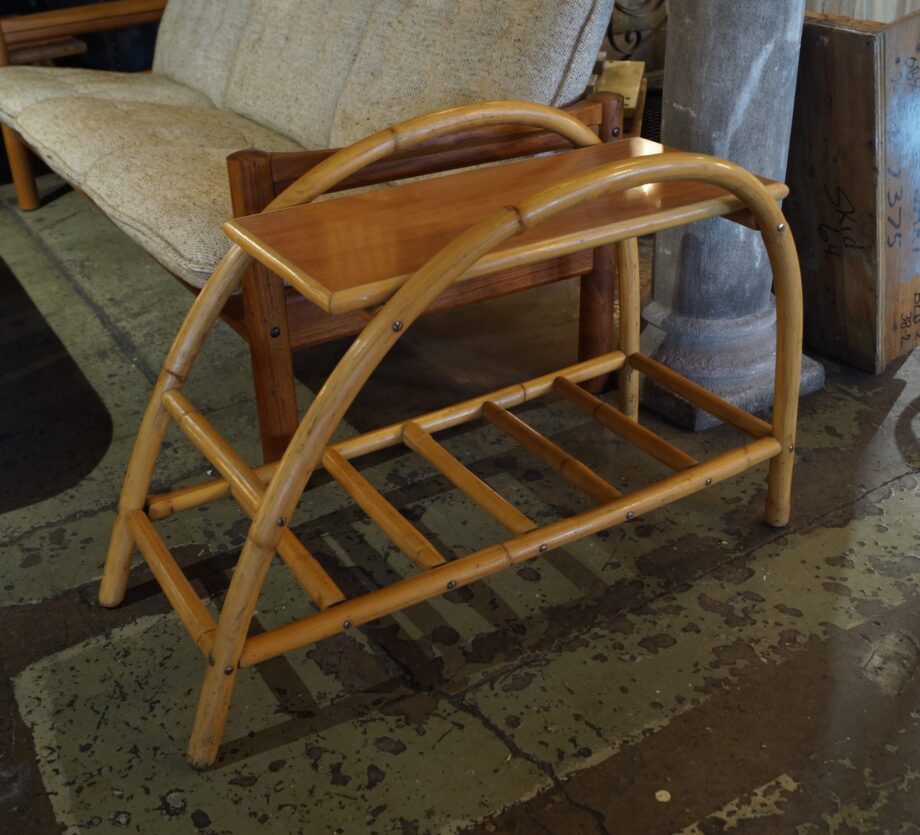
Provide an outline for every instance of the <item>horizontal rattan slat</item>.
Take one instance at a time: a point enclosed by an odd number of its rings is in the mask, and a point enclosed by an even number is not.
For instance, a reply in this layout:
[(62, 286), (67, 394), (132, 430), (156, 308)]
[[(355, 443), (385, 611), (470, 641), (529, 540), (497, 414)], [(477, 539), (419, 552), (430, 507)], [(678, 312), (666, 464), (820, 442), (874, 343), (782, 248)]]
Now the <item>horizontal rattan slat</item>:
[[(555, 379), (561, 376), (574, 382), (582, 382), (623, 367), (626, 358), (622, 352), (615, 351), (524, 382), (515, 384), (414, 418), (413, 422), (428, 432), (435, 432), (463, 424), (480, 417), (483, 402), (491, 401), (503, 407), (516, 406), (542, 396), (551, 390)], [(151, 519), (158, 520), (166, 518), (174, 513), (227, 497), (231, 490), (226, 479), (218, 478), (150, 497), (148, 501), (148, 513)], [(401, 444), (406, 421), (400, 421), (357, 437), (338, 442), (330, 447), (350, 459)], [(253, 472), (264, 485), (269, 481), (278, 467), (279, 461), (255, 467)]]
[[(176, 391), (164, 393), (164, 406), (192, 443), (229, 482), (234, 496), (245, 513), (253, 518), (266, 490), (254, 472), (195, 408), (184, 395)], [(277, 552), (304, 589), (321, 610), (345, 600), (345, 595), (290, 529), (285, 529)]]
[(690, 469), (577, 515), (551, 524), (348, 601), (335, 608), (249, 638), (246, 642), (240, 660), (240, 667), (252, 666), (295, 648), (333, 635), (496, 573), (510, 566), (527, 560), (633, 518), (713, 485), (777, 455), (781, 450), (780, 442), (772, 438), (763, 438), (721, 454)]
[(698, 461), (636, 421), (561, 376), (554, 381), (554, 389), (597, 421), (629, 442), (638, 447), (672, 469), (680, 471), (696, 465)]
[(429, 434), (416, 423), (410, 421), (405, 424), (403, 431), (403, 440), (406, 445), (424, 458), (442, 474), (505, 527), (513, 533), (518, 534), (534, 529), (535, 523), (518, 510), (454, 457)]
[(483, 408), (483, 416), (501, 430), (520, 443), (529, 451), (549, 465), (573, 485), (587, 494), (600, 503), (614, 500), (622, 495), (619, 491), (602, 479), (583, 463), (537, 432), (524, 422), (506, 410), (488, 401)]
[(206, 658), (213, 641), (217, 625), (146, 515), (141, 511), (132, 511), (126, 519), (137, 546), (183, 625)]
[(323, 463), (327, 471), (345, 490), (355, 502), (387, 535), (413, 563), (423, 570), (432, 568), (445, 563), (444, 558), (424, 536), (394, 507), (335, 449), (327, 448), (323, 456)]

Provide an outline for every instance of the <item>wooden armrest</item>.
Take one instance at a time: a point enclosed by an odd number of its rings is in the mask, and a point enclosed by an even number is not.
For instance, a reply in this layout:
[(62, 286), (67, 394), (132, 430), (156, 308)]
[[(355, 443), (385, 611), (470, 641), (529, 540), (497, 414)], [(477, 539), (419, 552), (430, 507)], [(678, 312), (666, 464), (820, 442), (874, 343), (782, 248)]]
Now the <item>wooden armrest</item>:
[[(395, 154), (371, 165), (338, 183), (330, 191), (350, 189), (540, 153), (571, 148), (571, 143), (552, 132), (520, 125), (500, 125), (472, 129), (439, 137), (420, 143), (407, 152)], [(323, 149), (310, 151), (272, 153), (256, 150), (240, 151), (227, 157), (234, 214), (238, 216), (257, 212), (293, 182), (340, 149)], [(575, 102), (564, 109), (577, 117), (605, 141), (622, 135), (623, 96), (605, 92)], [(252, 188), (257, 180), (260, 184), (257, 189)]]
[(0, 19), (0, 32), (8, 48), (16, 47), (57, 38), (113, 29), (159, 21), (168, 0), (114, 0), (106, 2), (16, 16)]

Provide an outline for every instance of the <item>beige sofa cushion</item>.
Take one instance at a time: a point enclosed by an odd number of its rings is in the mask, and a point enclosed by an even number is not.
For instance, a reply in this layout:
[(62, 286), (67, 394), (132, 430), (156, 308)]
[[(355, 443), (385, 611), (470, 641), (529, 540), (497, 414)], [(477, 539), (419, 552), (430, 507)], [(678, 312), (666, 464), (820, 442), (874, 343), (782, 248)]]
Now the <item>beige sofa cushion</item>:
[(612, 12), (613, 0), (344, 0), (255, 0), (242, 37), (224, 101), (227, 107), (290, 137), (308, 149), (345, 145), (397, 121), (449, 106), (493, 99), (521, 99), (556, 105), (570, 102), (583, 92)]
[(85, 191), (115, 222), (174, 273), (200, 287), (229, 245), (219, 229), (231, 213), (225, 156), (249, 146), (276, 152), (347, 144), (393, 122), (446, 106), (496, 98), (517, 98), (560, 104), (579, 95), (587, 79), (614, 0), (212, 0), (170, 0), (160, 29), (154, 73), (133, 75), (52, 68), (13, 67), (0, 69), (0, 117), (18, 130), (55, 170)]
[(253, 10), (241, 39), (226, 96), (226, 106), (243, 115), (285, 134), (307, 148), (326, 148), (340, 92), (357, 53), (364, 30), (378, 3), (373, 0), (253, 0)]
[[(135, 102), (79, 97), (43, 101), (24, 110), (13, 125), (57, 172), (78, 186), (82, 186), (85, 174), (93, 164), (124, 148), (134, 150), (141, 165), (147, 149), (156, 145), (230, 148), (234, 150), (257, 147), (267, 150), (297, 150), (296, 144), (274, 132), (236, 114), (210, 106), (194, 106)], [(162, 181), (161, 188), (169, 192), (182, 169), (177, 169), (173, 176)]]
[[(220, 228), (232, 215), (225, 157), (239, 149), (232, 146), (204, 147), (192, 145), (168, 146), (158, 145), (146, 149), (141, 160), (130, 150), (117, 151), (88, 170), (83, 187), (88, 196), (122, 229), (171, 272), (196, 287), (202, 287), (219, 260), (230, 246)], [(163, 188), (164, 181), (171, 183), (168, 189)]]
[(441, 108), (474, 102), (501, 99), (519, 99), (548, 104), (565, 104), (581, 95), (587, 82), (612, 11), (612, 0), (393, 0), (380, 0), (363, 34), (361, 46), (340, 94), (328, 142), (332, 146), (345, 145), (395, 122)]
[(250, 16), (253, 0), (169, 0), (159, 26), (153, 68), (155, 72), (205, 94), (217, 106), (224, 106), (225, 94), (232, 67), (237, 55), (240, 37)]
[(186, 105), (209, 105), (208, 98), (201, 93), (183, 86), (167, 78), (151, 73), (132, 74), (85, 69), (29, 66), (0, 67), (0, 120), (10, 124), (28, 107), (48, 99), (62, 99), (84, 96), (126, 101)]
[(221, 232), (221, 224), (232, 216), (226, 159), (231, 153), (251, 146), (280, 152), (300, 149), (296, 143), (239, 115), (212, 107), (154, 104), (76, 98), (41, 102), (23, 111), (14, 126), (57, 172), (80, 187), (109, 217), (171, 271), (196, 286), (202, 286), (229, 243)]

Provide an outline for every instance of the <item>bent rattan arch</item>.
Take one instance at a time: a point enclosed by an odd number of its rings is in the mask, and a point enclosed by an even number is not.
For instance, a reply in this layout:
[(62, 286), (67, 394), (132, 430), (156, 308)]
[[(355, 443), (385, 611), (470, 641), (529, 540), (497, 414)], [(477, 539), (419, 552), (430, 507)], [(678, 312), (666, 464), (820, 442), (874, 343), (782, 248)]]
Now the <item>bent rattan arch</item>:
[[(604, 166), (567, 180), (505, 208), (470, 228), (428, 261), (376, 313), (318, 392), (279, 464), (260, 479), (182, 395), (181, 389), (207, 332), (251, 259), (237, 246), (230, 250), (193, 306), (167, 358), (144, 417), (125, 482), (100, 593), (102, 605), (117, 605), (123, 598), (132, 548), (139, 547), (175, 609), (208, 661), (188, 753), (192, 765), (206, 767), (216, 759), (237, 670), (445, 592), (658, 507), (770, 459), (766, 521), (773, 525), (785, 525), (789, 514), (801, 341), (801, 292), (796, 253), (775, 198), (757, 178), (731, 163), (697, 154), (669, 153)], [(522, 384), (331, 446), (333, 432), (377, 365), (431, 302), (497, 244), (587, 200), (642, 185), (692, 179), (711, 183), (735, 195), (750, 212), (763, 238), (774, 273), (777, 311), (777, 360), (772, 424), (746, 414), (639, 353), (637, 273), (633, 268), (621, 271), (621, 292), (630, 296), (620, 350)], [(153, 529), (151, 519), (166, 515), (162, 499), (144, 509), (152, 470), (169, 418), (173, 418), (224, 477), (220, 484), (206, 485), (184, 503), (185, 508), (231, 492), (253, 521), (216, 624)], [(401, 442), (424, 455), (513, 532), (512, 539), (447, 562), (350, 465), (349, 458)], [(286, 525), (317, 466), (324, 466), (422, 570), (416, 575), (348, 601)], [(599, 502), (593, 509), (539, 528), (446, 454), (429, 433), (482, 415), (525, 442)], [(554, 388), (607, 426), (671, 466), (675, 475), (625, 496), (575, 461), (558, 458), (558, 449), (507, 413), (506, 407), (542, 395)], [(564, 115), (549, 108), (517, 105), (511, 120), (499, 104), (457, 110), (405, 123), (342, 151), (291, 187), (290, 201), (309, 200), (363, 164), (464, 119), (520, 121), (571, 133), (570, 139), (589, 141)], [(754, 436), (754, 441), (701, 464), (636, 422), (635, 373), (643, 373)], [(247, 630), (271, 560), (279, 552), (321, 610), (301, 620), (250, 638)], [(620, 412), (579, 389), (575, 383), (621, 368)], [(621, 235), (607, 242), (617, 244), (625, 268), (635, 261), (635, 238)]]
[[(154, 466), (169, 419), (161, 398), (166, 391), (180, 389), (209, 330), (254, 259), (237, 246), (233, 244), (193, 303), (167, 357), (149, 402), (132, 453), (119, 503), (118, 517), (113, 530), (99, 596), (102, 606), (118, 606), (123, 599), (134, 545), (126, 521), (126, 513), (144, 507)], [(502, 124), (513, 124), (552, 131), (580, 146), (599, 144), (601, 140), (578, 119), (556, 108), (528, 102), (500, 101), (456, 107), (408, 120), (383, 130), (341, 150), (296, 180), (266, 208), (267, 212), (311, 201), (365, 166), (424, 141), (467, 129)]]

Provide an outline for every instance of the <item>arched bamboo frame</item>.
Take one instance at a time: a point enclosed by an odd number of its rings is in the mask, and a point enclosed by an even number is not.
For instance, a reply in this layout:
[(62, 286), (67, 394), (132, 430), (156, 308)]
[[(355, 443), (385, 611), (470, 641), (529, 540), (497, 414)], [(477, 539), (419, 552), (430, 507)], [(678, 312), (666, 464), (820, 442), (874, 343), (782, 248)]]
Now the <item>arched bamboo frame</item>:
[[(169, 419), (163, 403), (163, 395), (169, 390), (180, 390), (210, 328), (240, 283), (253, 258), (234, 243), (193, 303), (166, 359), (144, 415), (132, 452), (119, 502), (118, 515), (111, 534), (105, 570), (99, 593), (100, 604), (107, 607), (119, 606), (124, 597), (134, 544), (127, 523), (128, 513), (144, 508), (153, 472)], [(310, 202), (360, 169), (400, 151), (409, 149), (421, 142), (472, 128), (515, 124), (554, 132), (581, 148), (602, 142), (581, 120), (556, 108), (528, 102), (496, 101), (456, 107), (408, 120), (385, 129), (339, 151), (299, 178), (269, 204), (266, 212)]]
[[(670, 153), (607, 165), (564, 181), (505, 208), (473, 226), (428, 261), (382, 307), (356, 339), (314, 399), (261, 497), (213, 634), (196, 636), (210, 651), (188, 751), (189, 762), (200, 768), (211, 764), (216, 758), (238, 668), (276, 654), (263, 642), (244, 657), (250, 621), (270, 563), (287, 531), (287, 523), (346, 411), (382, 359), (434, 299), (496, 245), (580, 203), (638, 186), (682, 180), (704, 181), (730, 191), (750, 211), (763, 238), (774, 274), (777, 314), (775, 394), (772, 426), (760, 422), (768, 436), (738, 451), (742, 465), (735, 472), (770, 457), (766, 521), (779, 526), (788, 521), (801, 355), (801, 290), (797, 256), (780, 208), (758, 179), (732, 163), (698, 154)], [(579, 517), (522, 534), (504, 544), (426, 571), (402, 598), (394, 586), (365, 596), (376, 599), (361, 607), (364, 597), (283, 628), (283, 647), (295, 646), (353, 625), (447, 590), (632, 516), (631, 507), (640, 511), (660, 504), (663, 493), (675, 498), (699, 487), (700, 476), (691, 469), (659, 484), (601, 506)], [(134, 536), (128, 519), (144, 505), (153, 467), (169, 417), (187, 414), (179, 392), (208, 331), (251, 260), (236, 246), (226, 256), (191, 309), (168, 356), (146, 412), (128, 470), (100, 594), (102, 605), (117, 605), (123, 597)], [(579, 143), (590, 144), (582, 124), (553, 109), (515, 103), (511, 118), (504, 102), (446, 112), (404, 123), (344, 150), (294, 184), (268, 210), (309, 201), (363, 165), (454, 127), (514, 121), (558, 131)], [(637, 316), (627, 336), (627, 358), (639, 372), (646, 361), (638, 352)], [(634, 248), (620, 248), (621, 263), (635, 258)]]

